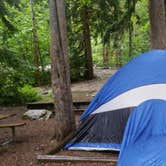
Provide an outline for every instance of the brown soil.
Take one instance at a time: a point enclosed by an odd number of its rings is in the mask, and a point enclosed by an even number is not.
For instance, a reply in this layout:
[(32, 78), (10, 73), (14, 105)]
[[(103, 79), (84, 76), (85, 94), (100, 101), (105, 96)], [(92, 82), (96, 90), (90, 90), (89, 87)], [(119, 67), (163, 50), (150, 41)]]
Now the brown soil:
[[(46, 166), (53, 166), (51, 165), (60, 166), (66, 166), (66, 165), (70, 166), (74, 165), (81, 166), (91, 165), (94, 166), (107, 165), (111, 165), (110, 163), (92, 162), (94, 163), (82, 162), (63, 162), (41, 163), (36, 160), (36, 156), (39, 154), (44, 154), (50, 149), (54, 147), (54, 143), (51, 139), (54, 133), (54, 117), (46, 121), (42, 120), (31, 121), (29, 120), (23, 120), (22, 117), (23, 113), (26, 111), (26, 107), (0, 107), (0, 113), (5, 114), (12, 113), (16, 113), (16, 116), (5, 119), (0, 121), (0, 124), (4, 123), (19, 122), (26, 122), (26, 126), (21, 127), (16, 129), (16, 142), (0, 147), (0, 166), (39, 166), (37, 165)], [(102, 75), (103, 79), (100, 77), (96, 78), (95, 80), (82, 82), (80, 83), (76, 83), (72, 85), (72, 92), (77, 94), (75, 98), (77, 100), (79, 100), (80, 92), (84, 94), (84, 96), (80, 98), (83, 100), (91, 99), (96, 92), (101, 86), (107, 77), (115, 71), (110, 70), (106, 70), (106, 74), (101, 73), (105, 71), (105, 70), (101, 70), (97, 73)], [(62, 155), (85, 156), (103, 156), (105, 157), (114, 156), (116, 155), (109, 152), (95, 152), (73, 151), (62, 151), (57, 154)], [(10, 129), (0, 129), (0, 141), (1, 143), (11, 137), (11, 133)], [(76, 120), (78, 124), (79, 115), (76, 115)], [(89, 99), (88, 97), (89, 94)]]

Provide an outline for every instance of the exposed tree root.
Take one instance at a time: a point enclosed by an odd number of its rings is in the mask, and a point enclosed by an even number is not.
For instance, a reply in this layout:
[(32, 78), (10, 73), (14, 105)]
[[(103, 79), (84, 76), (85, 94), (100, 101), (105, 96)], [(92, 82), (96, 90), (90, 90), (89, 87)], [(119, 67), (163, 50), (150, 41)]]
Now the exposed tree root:
[(49, 150), (46, 154), (51, 155), (56, 153), (60, 151), (64, 146), (72, 137), (74, 132), (71, 132), (70, 134), (65, 137), (62, 141), (57, 141), (59, 142), (55, 141), (55, 143), (54, 147)]

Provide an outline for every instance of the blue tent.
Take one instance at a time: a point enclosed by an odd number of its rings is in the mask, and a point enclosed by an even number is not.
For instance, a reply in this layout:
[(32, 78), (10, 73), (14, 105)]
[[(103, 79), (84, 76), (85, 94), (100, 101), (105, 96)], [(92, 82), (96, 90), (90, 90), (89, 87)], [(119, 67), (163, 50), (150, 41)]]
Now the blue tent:
[(141, 103), (147, 100), (154, 99), (162, 99), (166, 100), (166, 51), (162, 50), (153, 50), (138, 56), (125, 65), (110, 78), (108, 80), (100, 90), (91, 102), (86, 111), (82, 114), (81, 119), (81, 124), (77, 131), (70, 142), (64, 147), (67, 149), (72, 149), (95, 150), (120, 150), (121, 143), (124, 131), (125, 126), (131, 111)]
[(158, 166), (166, 166), (166, 111), (166, 101), (162, 100), (150, 100), (143, 103), (136, 108), (135, 109), (130, 116), (126, 126), (120, 153), (118, 162), (118, 166), (153, 166), (151, 165)]

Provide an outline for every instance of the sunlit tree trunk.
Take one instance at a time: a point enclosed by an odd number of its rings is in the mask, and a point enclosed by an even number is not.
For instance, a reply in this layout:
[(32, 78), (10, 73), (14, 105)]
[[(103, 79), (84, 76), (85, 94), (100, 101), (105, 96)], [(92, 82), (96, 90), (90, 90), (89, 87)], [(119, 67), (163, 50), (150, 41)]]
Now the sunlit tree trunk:
[(89, 19), (89, 15), (87, 7), (85, 7), (87, 6), (83, 7), (82, 17), (83, 27), (83, 34), (84, 48), (86, 63), (86, 68), (85, 75), (86, 79), (92, 79), (93, 77), (93, 69), (92, 54), (91, 44), (90, 33)]
[(34, 52), (34, 57), (35, 73), (35, 81), (38, 87), (39, 85), (40, 87), (40, 67), (39, 69), (40, 64), (39, 60), (40, 58), (40, 54), (38, 40), (37, 31), (36, 26), (35, 15), (33, 7), (33, 0), (30, 0), (31, 17), (32, 21), (32, 25), (33, 41), (34, 49), (33, 54)]
[(51, 42), (50, 52), (51, 56), (52, 72), (52, 84), (54, 100), (55, 114), (56, 112), (55, 121), (55, 138), (58, 142), (59, 141), (66, 137), (69, 133), (75, 129), (74, 116), (72, 108), (72, 98), (70, 86), (69, 57), (68, 59), (67, 44), (66, 23), (65, 13), (64, 0), (50, 0), (50, 14)]
[(165, 13), (164, 4), (164, 0), (149, 0), (149, 10), (150, 22), (151, 34), (150, 32), (151, 44), (151, 48), (154, 49), (166, 49), (166, 30)]

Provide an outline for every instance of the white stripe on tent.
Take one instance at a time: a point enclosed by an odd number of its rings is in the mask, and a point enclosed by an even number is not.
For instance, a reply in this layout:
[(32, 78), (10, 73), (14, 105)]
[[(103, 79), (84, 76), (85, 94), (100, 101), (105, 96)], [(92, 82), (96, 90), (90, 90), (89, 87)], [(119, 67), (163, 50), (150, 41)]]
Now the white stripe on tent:
[(153, 84), (149, 85), (143, 86), (136, 88), (132, 89), (118, 96), (104, 104), (97, 108), (92, 114), (95, 114), (105, 112), (112, 111), (125, 108), (133, 107), (137, 106), (141, 103), (147, 100), (154, 99), (159, 99), (166, 100), (166, 84)]

